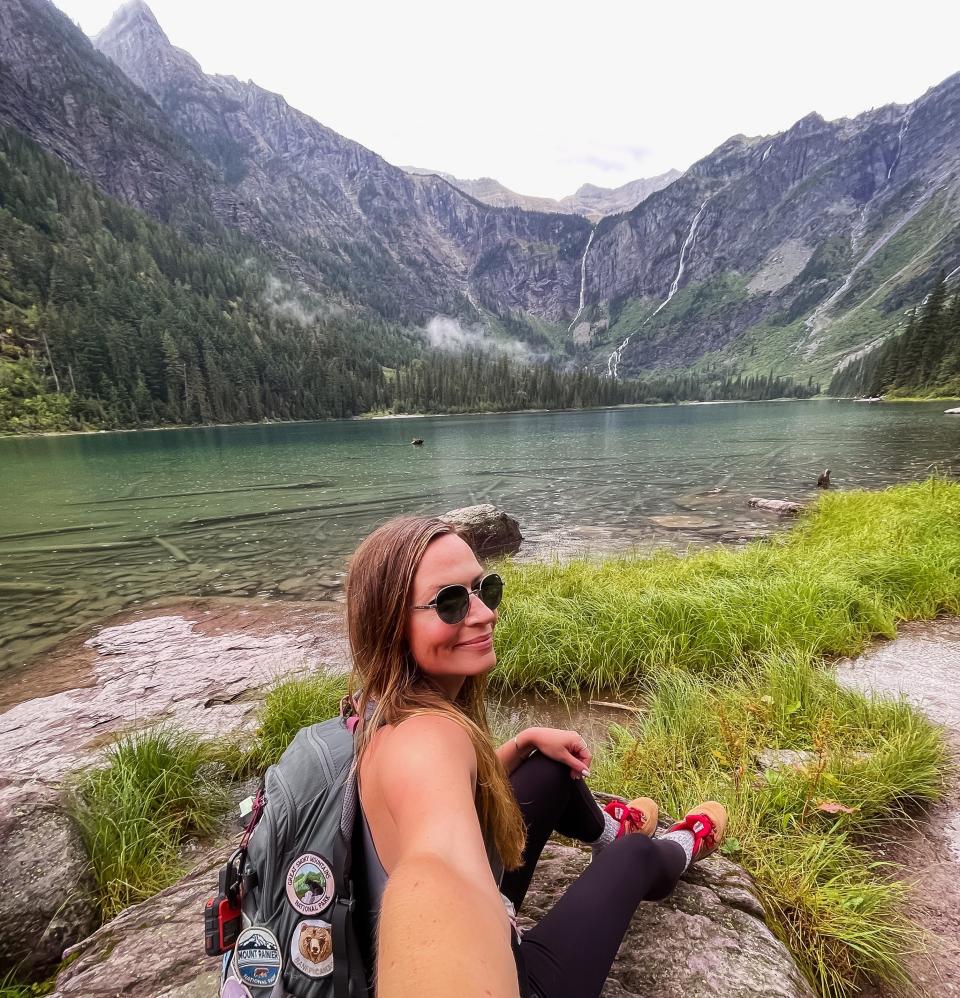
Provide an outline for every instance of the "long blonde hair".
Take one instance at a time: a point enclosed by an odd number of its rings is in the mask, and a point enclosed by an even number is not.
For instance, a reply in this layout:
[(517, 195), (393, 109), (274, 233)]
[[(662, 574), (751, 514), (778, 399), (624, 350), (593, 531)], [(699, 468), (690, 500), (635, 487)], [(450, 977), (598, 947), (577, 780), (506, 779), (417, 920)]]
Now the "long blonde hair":
[(410, 650), (407, 635), (409, 609), (413, 601), (413, 580), (418, 567), (431, 540), (457, 531), (439, 519), (423, 517), (402, 517), (387, 522), (368, 536), (359, 546), (351, 559), (346, 587), (348, 632), (354, 667), (351, 686), (360, 718), (366, 718), (358, 730), (357, 753), (358, 764), (380, 724), (395, 724), (416, 713), (437, 713), (451, 718), (464, 727), (471, 739), (477, 758), (476, 808), (485, 840), (494, 845), (506, 869), (515, 869), (521, 862), (525, 833), (522, 817), (504, 770), (495, 753), (485, 710), (486, 675), (466, 677), (456, 699), (452, 702), (432, 679), (419, 668)]

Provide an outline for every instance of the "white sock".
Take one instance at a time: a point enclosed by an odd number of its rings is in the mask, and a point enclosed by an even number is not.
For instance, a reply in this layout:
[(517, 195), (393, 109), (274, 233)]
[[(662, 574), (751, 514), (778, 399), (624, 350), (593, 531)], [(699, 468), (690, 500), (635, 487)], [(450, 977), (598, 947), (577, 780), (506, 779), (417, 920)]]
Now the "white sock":
[(692, 861), (693, 851), (695, 840), (694, 834), (690, 830), (680, 829), (681, 830), (671, 831), (665, 833), (659, 837), (659, 841), (670, 840), (677, 842), (683, 848), (686, 859), (684, 867), (684, 872), (689, 867)]
[(621, 824), (613, 818), (609, 813), (603, 812), (604, 828), (600, 836), (589, 844), (595, 855), (605, 847), (615, 840)]

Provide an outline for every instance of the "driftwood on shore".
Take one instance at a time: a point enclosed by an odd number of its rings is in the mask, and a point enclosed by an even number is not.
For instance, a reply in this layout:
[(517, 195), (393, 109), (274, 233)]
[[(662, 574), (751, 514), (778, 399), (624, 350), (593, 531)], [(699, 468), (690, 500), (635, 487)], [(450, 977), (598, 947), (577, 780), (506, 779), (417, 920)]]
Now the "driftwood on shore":
[(804, 508), (803, 504), (787, 500), (769, 499), (755, 497), (748, 499), (747, 503), (749, 507), (775, 512), (782, 517), (793, 516), (797, 516), (802, 512)]

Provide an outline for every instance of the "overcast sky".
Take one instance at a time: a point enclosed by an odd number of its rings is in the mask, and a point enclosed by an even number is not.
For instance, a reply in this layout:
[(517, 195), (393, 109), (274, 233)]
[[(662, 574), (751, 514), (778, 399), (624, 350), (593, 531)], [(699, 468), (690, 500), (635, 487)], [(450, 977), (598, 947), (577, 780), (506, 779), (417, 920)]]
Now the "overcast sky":
[[(892, 5), (886, 0), (808, 0), (804, 3), (743, 0), (675, 3), (599, 0), (575, 3), (521, 0), (370, 2), (363, 0), (148, 0), (172, 42), (192, 53), (208, 73), (232, 74), (283, 94), (290, 103), (397, 164), (439, 169), (464, 178), (492, 176), (521, 193), (559, 197), (588, 182), (609, 186), (689, 165), (734, 133), (765, 134), (782, 130), (813, 109), (832, 119), (891, 102), (906, 103), (960, 68), (960, 3), (928, 0)], [(118, 0), (54, 0), (90, 35), (106, 25)]]

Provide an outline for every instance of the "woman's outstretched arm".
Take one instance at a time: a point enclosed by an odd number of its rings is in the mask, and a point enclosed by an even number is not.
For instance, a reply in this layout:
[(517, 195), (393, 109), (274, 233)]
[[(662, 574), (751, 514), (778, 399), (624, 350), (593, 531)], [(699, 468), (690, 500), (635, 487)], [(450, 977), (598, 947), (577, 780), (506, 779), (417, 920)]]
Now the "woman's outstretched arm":
[(492, 901), (488, 892), (478, 889), (477, 885), (435, 854), (411, 854), (404, 858), (390, 875), (383, 899), (379, 926), (377, 968), (377, 998), (447, 998), (454, 993), (461, 998), (518, 998), (517, 972), (504, 927), (504, 907), (498, 896)]
[(380, 916), (377, 965), (378, 998), (445, 998), (451, 994), (489, 998), (516, 998), (518, 991), (516, 968), (510, 946), (511, 928), (489, 865), (475, 806), (476, 756), (468, 734), (455, 720), (437, 715), (417, 715), (402, 722), (378, 746), (374, 760), (376, 784), (394, 829), (390, 874)]

